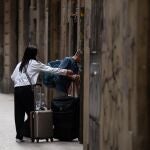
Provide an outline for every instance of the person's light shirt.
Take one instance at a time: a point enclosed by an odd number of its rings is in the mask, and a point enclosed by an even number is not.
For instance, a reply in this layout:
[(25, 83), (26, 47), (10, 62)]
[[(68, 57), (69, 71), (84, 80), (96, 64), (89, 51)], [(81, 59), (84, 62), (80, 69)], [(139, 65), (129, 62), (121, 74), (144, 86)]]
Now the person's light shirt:
[[(60, 75), (65, 75), (67, 74), (67, 70), (66, 69), (54, 68), (51, 67), (44, 64), (39, 61), (34, 60), (30, 60), (27, 68), (27, 72), (30, 78), (33, 85), (36, 84), (39, 73), (42, 71), (48, 72)], [(14, 71), (11, 76), (11, 80), (12, 79), (14, 83), (14, 87), (23, 86), (30, 85), (30, 83), (24, 71), (20, 72), (19, 70), (21, 63), (22, 62), (18, 63)]]

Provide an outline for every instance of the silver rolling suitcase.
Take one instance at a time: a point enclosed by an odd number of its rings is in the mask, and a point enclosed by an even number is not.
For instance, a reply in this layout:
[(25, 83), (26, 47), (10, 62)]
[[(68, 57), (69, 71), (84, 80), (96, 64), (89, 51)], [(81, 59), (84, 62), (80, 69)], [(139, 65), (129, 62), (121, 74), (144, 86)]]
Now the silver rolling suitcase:
[[(53, 115), (51, 110), (36, 110), (36, 98), (35, 100), (35, 111), (30, 112), (30, 133), (32, 142), (34, 142), (36, 140), (38, 143), (40, 139), (46, 139), (47, 143), (49, 140), (49, 138), (52, 142), (53, 140), (53, 119), (52, 115)], [(41, 89), (41, 85), (36, 85), (39, 86), (40, 89), (37, 93), (37, 90), (34, 90), (35, 96), (38, 92), (38, 95), (41, 94), (42, 94)]]
[(30, 120), (31, 126), (31, 139), (33, 143), (35, 140), (36, 139), (38, 143), (40, 139), (46, 139), (47, 143), (48, 142), (50, 138), (52, 142), (53, 140), (53, 128), (52, 115), (52, 111), (50, 110), (43, 110), (45, 111), (41, 110), (43, 111), (34, 111), (30, 113), (31, 117), (30, 115), (31, 121)]

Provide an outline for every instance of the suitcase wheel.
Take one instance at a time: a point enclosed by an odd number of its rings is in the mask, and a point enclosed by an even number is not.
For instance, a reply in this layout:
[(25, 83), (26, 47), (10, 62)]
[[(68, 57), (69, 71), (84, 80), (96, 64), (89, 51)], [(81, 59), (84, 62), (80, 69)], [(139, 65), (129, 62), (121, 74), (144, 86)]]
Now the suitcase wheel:
[(36, 139), (36, 142), (39, 143), (39, 139)]
[(31, 141), (34, 142), (34, 139), (32, 137)]
[(46, 139), (47, 143), (49, 140), (47, 137)]

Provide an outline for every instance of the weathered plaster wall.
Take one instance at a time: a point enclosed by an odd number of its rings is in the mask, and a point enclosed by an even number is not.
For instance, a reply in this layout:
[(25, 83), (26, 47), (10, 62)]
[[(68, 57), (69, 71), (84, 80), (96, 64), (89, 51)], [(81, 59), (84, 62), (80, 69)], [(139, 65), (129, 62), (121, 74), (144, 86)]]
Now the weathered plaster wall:
[(104, 24), (103, 37), (102, 60), (102, 74), (101, 105), (101, 150), (117, 150), (115, 149), (123, 150), (148, 150), (148, 137), (147, 133), (149, 123), (147, 114), (148, 110), (147, 104), (148, 98), (147, 88), (148, 84), (148, 73), (147, 75), (148, 67), (147, 69), (148, 41), (149, 21), (148, 10), (150, 9), (147, 0), (141, 2), (137, 0), (113, 0), (115, 1), (106, 0), (104, 3)]
[(17, 8), (16, 0), (12, 1), (4, 1), (4, 32), (3, 36), (4, 52), (4, 65), (3, 74), (2, 87), (1, 85), (2, 91), (7, 93), (11, 91), (12, 91), (12, 83), (10, 77), (11, 74), (13, 70), (17, 60), (16, 54), (17, 56), (17, 30), (16, 30)]
[(3, 12), (4, 8), (4, 5), (3, 0), (0, 0), (0, 67), (1, 65), (0, 70), (0, 86), (2, 81), (3, 75), (3, 55), (4, 51), (3, 44), (3, 25), (4, 19), (3, 21), (4, 15), (4, 10)]

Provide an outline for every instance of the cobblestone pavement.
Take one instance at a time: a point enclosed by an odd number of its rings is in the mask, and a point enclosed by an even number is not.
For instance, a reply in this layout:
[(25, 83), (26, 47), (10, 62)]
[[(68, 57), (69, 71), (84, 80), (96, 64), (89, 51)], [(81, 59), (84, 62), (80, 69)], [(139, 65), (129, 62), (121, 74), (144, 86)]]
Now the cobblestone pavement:
[(15, 138), (15, 134), (14, 115), (14, 110), (13, 95), (9, 94), (9, 95), (4, 94), (0, 94), (0, 150), (83, 150), (83, 146), (76, 141), (70, 142), (61, 142), (54, 140), (54, 142), (51, 142), (41, 141), (38, 143), (33, 143), (29, 140), (24, 141), (26, 142), (20, 143), (16, 143)]

